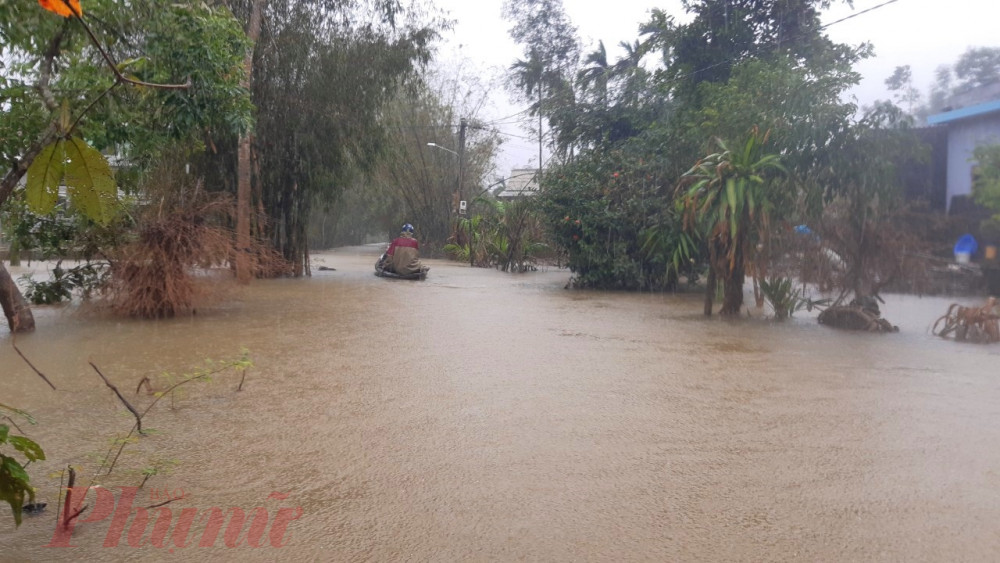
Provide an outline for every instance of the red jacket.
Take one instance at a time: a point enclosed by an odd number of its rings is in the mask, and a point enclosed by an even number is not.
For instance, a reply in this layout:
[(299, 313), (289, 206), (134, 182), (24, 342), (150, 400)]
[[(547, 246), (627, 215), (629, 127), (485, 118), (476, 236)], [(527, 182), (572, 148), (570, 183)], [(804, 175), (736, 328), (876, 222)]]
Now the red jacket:
[(389, 248), (386, 252), (388, 256), (388, 260), (391, 265), (391, 271), (404, 276), (416, 273), (422, 270), (422, 266), (419, 260), (419, 244), (410, 234), (405, 233), (392, 241)]
[(386, 253), (390, 256), (394, 255), (395, 248), (399, 247), (412, 248), (419, 250), (419, 244), (417, 240), (411, 237), (400, 236), (392, 241)]

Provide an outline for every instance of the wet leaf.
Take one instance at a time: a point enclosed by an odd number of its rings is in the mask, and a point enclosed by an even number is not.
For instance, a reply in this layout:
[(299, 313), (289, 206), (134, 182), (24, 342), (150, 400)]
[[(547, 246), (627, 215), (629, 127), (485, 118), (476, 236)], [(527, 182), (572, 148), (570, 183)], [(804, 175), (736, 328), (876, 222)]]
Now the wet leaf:
[(45, 455), (42, 449), (37, 443), (30, 439), (22, 436), (11, 436), (9, 439), (10, 444), (18, 451), (19, 451), (30, 461), (35, 462), (33, 461), (45, 460)]
[(53, 210), (58, 200), (58, 190), (65, 172), (65, 160), (64, 141), (60, 139), (44, 148), (28, 169), (26, 184), (26, 200), (31, 211), (36, 214), (43, 215)]
[(16, 459), (0, 454), (0, 467), (6, 476), (7, 474), (14, 479), (28, 483), (29, 477), (21, 465)]
[(73, 205), (89, 218), (102, 225), (107, 225), (114, 218), (117, 189), (110, 167), (104, 155), (79, 138), (73, 137), (65, 143), (67, 160), (66, 169), (66, 182)]
[(21, 524), (22, 510), (26, 494), (30, 500), (34, 501), (34, 492), (29, 483), (29, 477), (21, 465), (16, 459), (0, 454), (0, 500), (8, 503), (11, 508), (17, 526)]
[(16, 414), (24, 418), (31, 424), (35, 424), (36, 422), (32, 416), (27, 412), (17, 408), (6, 405), (0, 402), (0, 409)]

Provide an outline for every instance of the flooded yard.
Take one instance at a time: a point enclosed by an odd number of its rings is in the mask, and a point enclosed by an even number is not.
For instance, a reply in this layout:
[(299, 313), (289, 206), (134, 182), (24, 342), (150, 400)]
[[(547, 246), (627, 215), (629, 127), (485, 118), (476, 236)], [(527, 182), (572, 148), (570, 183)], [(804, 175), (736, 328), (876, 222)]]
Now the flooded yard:
[[(155, 322), (124, 321), (57, 307), (36, 309), (37, 333), (17, 338), (17, 345), (59, 388), (53, 392), (16, 356), (6, 332), (0, 333), (0, 402), (30, 411), (39, 424), (21, 427), (45, 448), (49, 460), (28, 467), (47, 510), (15, 530), (10, 516), (0, 516), (0, 558), (6, 560), (137, 559), (326, 560), (992, 560), (1000, 550), (1000, 347), (957, 344), (932, 337), (929, 327), (951, 300), (892, 296), (881, 309), (901, 333), (877, 336), (830, 331), (804, 312), (788, 322), (705, 319), (700, 294), (638, 294), (563, 290), (569, 272), (552, 269), (516, 276), (431, 259), (429, 279), (420, 283), (374, 278), (374, 254), (357, 248), (315, 255), (313, 264), (334, 267), (311, 278), (257, 281), (233, 299), (187, 318)], [(160, 402), (143, 423), (156, 431), (125, 449), (113, 475), (96, 481), (110, 488), (139, 485), (145, 468), (156, 467), (133, 506), (153, 505), (166, 493), (182, 491), (186, 498), (169, 503), (175, 522), (183, 509), (267, 509), (272, 521), (280, 508), (300, 508), (277, 547), (225, 547), (222, 532), (213, 547), (151, 546), (152, 522), (132, 547), (123, 534), (117, 547), (102, 547), (114, 517), (78, 524), (70, 548), (43, 547), (52, 539), (61, 468), (73, 463), (87, 483), (114, 438), (127, 432), (133, 420), (88, 364), (92, 360), (130, 399), (141, 377), (189, 371), (209, 359), (237, 357), (245, 346), (255, 363), (238, 393), (239, 374), (225, 372)]]

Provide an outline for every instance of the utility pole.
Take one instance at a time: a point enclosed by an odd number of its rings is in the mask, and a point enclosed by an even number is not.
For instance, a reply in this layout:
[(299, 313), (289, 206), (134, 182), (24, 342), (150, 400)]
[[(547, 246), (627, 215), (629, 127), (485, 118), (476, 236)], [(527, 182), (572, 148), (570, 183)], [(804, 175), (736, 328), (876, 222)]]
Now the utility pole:
[[(466, 137), (467, 122), (466, 118), (460, 118), (459, 141), (459, 151), (458, 155), (459, 161), (459, 182), (458, 189), (460, 201), (462, 201), (464, 176), (464, 160)], [(471, 201), (466, 200), (466, 210), (467, 218), (470, 267), (474, 266), (474, 257), (473, 236), (471, 214)]]
[(538, 108), (539, 128), (539, 151), (538, 172), (536, 180), (539, 190), (541, 186), (541, 180), (543, 160), (542, 162), (543, 155), (542, 152), (543, 148), (542, 119), (542, 106), (543, 100), (541, 79), (538, 86), (539, 95), (539, 104)]

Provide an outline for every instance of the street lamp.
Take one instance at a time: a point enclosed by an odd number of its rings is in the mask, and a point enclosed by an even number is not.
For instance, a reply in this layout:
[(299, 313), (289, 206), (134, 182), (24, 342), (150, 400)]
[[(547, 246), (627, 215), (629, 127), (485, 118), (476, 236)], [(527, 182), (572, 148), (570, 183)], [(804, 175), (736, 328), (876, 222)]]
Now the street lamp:
[[(459, 151), (457, 152), (432, 142), (428, 142), (427, 146), (441, 149), (453, 154), (459, 158), (459, 170), (457, 182), (457, 191), (459, 198), (459, 215), (463, 212), (462, 203), (462, 187), (464, 172), (464, 160), (466, 129), (468, 125), (465, 118), (460, 118), (459, 141)], [(474, 261), (472, 233), (472, 224), (471, 217), (468, 221), (468, 238), (470, 267), (474, 266)]]
[(433, 142), (429, 142), (428, 141), (427, 146), (438, 148), (444, 150), (457, 156), (461, 156), (458, 153), (446, 147), (437, 144)]
[(459, 158), (459, 173), (457, 180), (456, 192), (460, 200), (458, 212), (463, 211), (461, 207), (461, 201), (462, 191), (461, 187), (462, 181), (462, 163), (463, 158), (461, 154), (451, 149), (433, 142), (428, 142), (427, 146), (440, 149), (452, 154)]

